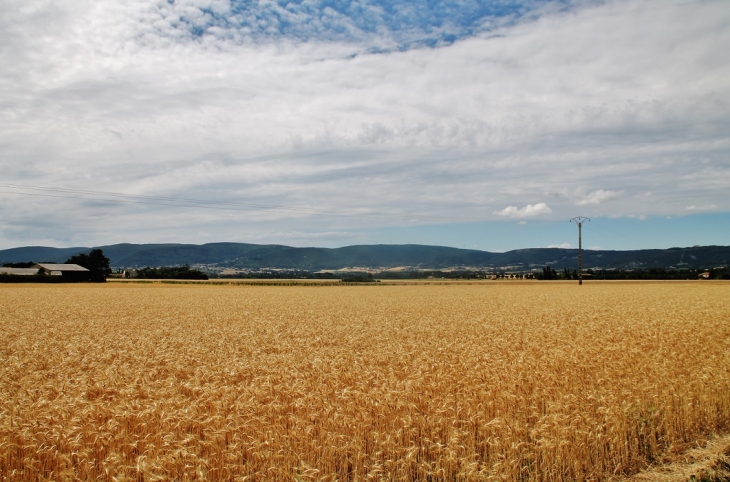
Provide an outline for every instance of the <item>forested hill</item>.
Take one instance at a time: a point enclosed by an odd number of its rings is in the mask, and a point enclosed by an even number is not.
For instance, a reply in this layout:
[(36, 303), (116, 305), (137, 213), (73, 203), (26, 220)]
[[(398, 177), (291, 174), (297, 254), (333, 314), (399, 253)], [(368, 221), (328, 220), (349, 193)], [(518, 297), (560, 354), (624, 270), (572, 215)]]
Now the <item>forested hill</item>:
[[(261, 245), (237, 243), (211, 243), (202, 245), (178, 244), (120, 244), (94, 247), (102, 249), (114, 267), (173, 266), (185, 264), (196, 265), (212, 265), (236, 268), (282, 268), (308, 270), (335, 269), (354, 266), (387, 268), (405, 266), (425, 268), (470, 267), (511, 267), (525, 269), (550, 265), (557, 269), (577, 267), (577, 249), (541, 248), (523, 249), (500, 253), (436, 246), (414, 245), (365, 245), (336, 248), (298, 248), (279, 245)], [(624, 251), (584, 250), (584, 268), (596, 267), (625, 269), (658, 267), (701, 268), (730, 265), (730, 246), (698, 246), (696, 247)], [(63, 262), (72, 256), (93, 249), (84, 247), (60, 248), (30, 246), (0, 250), (0, 264), (6, 263), (32, 261)]]

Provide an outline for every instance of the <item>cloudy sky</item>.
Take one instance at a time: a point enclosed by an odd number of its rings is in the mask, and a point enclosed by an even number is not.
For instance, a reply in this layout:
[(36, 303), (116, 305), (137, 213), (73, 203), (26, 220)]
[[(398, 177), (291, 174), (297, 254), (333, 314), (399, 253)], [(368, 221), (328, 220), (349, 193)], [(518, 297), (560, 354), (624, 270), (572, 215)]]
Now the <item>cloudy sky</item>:
[(24, 245), (87, 246), (129, 242), (197, 243), (228, 241), (329, 247), (377, 243), (422, 243), (500, 251), (530, 246), (577, 246), (577, 228), (568, 221), (578, 215), (592, 218), (584, 227), (584, 247), (624, 249), (730, 243), (730, 4), (725, 0), (129, 0), (0, 0), (0, 249)]

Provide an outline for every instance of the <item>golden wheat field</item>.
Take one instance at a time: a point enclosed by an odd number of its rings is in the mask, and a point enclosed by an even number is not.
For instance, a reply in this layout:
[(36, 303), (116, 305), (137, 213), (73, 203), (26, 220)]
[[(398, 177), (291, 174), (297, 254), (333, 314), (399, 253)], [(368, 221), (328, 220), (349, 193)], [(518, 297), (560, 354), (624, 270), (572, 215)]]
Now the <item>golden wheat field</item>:
[(627, 477), (714, 436), (730, 433), (730, 284), (706, 282), (670, 283), (493, 283), (469, 285), (283, 286), (148, 285), (113, 283), (102, 285), (0, 285), (0, 477), (2, 481), (29, 480), (246, 480), (599, 481)]

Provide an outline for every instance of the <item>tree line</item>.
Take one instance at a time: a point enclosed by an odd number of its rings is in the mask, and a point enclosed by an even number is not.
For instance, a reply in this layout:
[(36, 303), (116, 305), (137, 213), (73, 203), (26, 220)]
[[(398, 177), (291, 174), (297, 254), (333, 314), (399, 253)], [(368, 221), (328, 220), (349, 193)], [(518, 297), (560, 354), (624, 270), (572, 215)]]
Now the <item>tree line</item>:
[[(107, 277), (111, 274), (110, 261), (103, 253), (102, 249), (94, 249), (87, 253), (82, 253), (68, 258), (64, 264), (75, 264), (83, 267), (89, 270), (88, 281), (95, 282), (105, 282)], [(44, 275), (41, 269), (38, 274), (31, 276), (2, 275), (0, 281), (5, 282), (67, 282), (68, 280), (61, 277)], [(39, 263), (30, 261), (26, 262), (4, 263), (3, 267), (20, 268), (31, 268)], [(56, 264), (56, 262), (40, 262), (40, 264)]]
[(207, 280), (209, 279), (208, 275), (201, 271), (193, 268), (186, 264), (182, 266), (153, 268), (149, 267), (138, 269), (135, 277), (139, 279), (169, 279), (192, 280)]
[[(707, 273), (708, 279), (730, 279), (730, 271), (723, 267), (721, 268), (699, 269), (677, 269), (655, 268), (631, 269), (614, 269), (600, 270), (588, 269), (583, 271), (584, 279), (603, 280), (695, 280), (699, 278), (701, 273)], [(545, 280), (578, 280), (578, 271), (565, 269), (559, 271), (554, 269), (549, 266), (545, 266), (541, 272), (536, 273), (536, 279)]]

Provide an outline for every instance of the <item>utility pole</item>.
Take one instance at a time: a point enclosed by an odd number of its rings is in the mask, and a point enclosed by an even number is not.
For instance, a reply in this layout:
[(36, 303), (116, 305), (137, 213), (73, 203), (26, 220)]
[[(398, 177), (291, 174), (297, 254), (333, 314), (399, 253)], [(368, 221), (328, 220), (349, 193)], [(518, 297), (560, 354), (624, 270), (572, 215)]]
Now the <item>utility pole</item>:
[(579, 281), (579, 285), (583, 285), (582, 261), (582, 239), (581, 232), (582, 224), (586, 221), (590, 221), (590, 219), (582, 216), (577, 217), (573, 218), (569, 222), (574, 222), (578, 225), (579, 239), (579, 268), (578, 273)]

